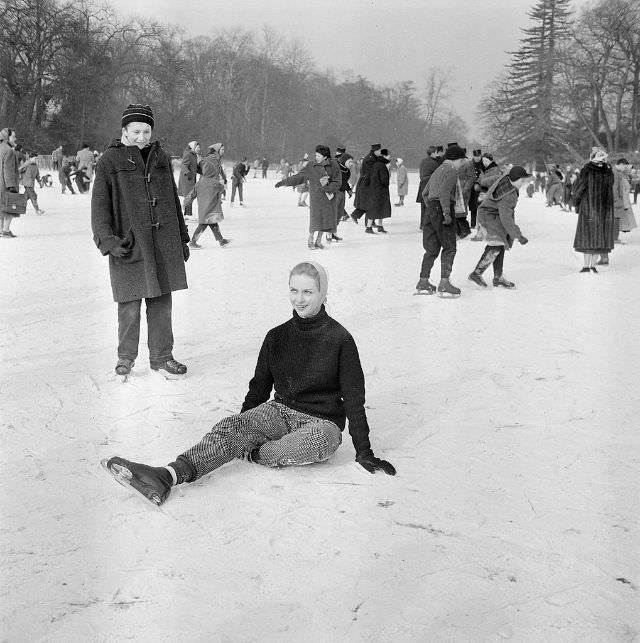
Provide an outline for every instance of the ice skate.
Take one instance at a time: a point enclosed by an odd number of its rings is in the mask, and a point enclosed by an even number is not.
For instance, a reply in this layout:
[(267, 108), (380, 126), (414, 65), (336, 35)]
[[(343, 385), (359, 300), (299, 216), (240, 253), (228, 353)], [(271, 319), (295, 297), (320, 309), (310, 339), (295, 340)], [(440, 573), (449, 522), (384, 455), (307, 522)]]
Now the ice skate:
[(446, 298), (458, 298), (461, 294), (461, 290), (451, 284), (448, 278), (442, 278), (438, 286), (437, 293), (439, 297)]
[(483, 288), (487, 288), (488, 286), (486, 282), (483, 278), (481, 274), (480, 274), (475, 271), (474, 271), (468, 275), (468, 280), (469, 280), (473, 282), (479, 286)]
[(159, 372), (163, 375), (183, 375), (187, 373), (187, 366), (178, 362), (174, 359), (170, 359), (165, 362), (159, 363), (151, 363), (151, 369)]
[(416, 286), (416, 291), (413, 295), (434, 295), (436, 292), (436, 286), (430, 283), (428, 278), (423, 278), (421, 277), (418, 282)]
[(371, 226), (369, 226), (365, 228), (365, 233), (370, 234), (375, 234)]
[(119, 358), (116, 365), (115, 369), (115, 373), (122, 378), (123, 382), (126, 381), (136, 361), (131, 359), (125, 358)]
[(380, 233), (386, 234), (389, 232), (387, 231), (386, 231), (382, 225), (378, 226), (377, 227), (377, 231)]
[(149, 502), (158, 507), (166, 501), (170, 494), (173, 480), (170, 472), (165, 467), (154, 467), (129, 461), (117, 456), (101, 460), (101, 464), (108, 473), (120, 484), (133, 490), (141, 495)]
[(499, 287), (501, 286), (508, 289), (513, 289), (516, 287), (514, 282), (508, 280), (502, 276), (498, 277), (493, 277), (493, 287)]
[(225, 246), (229, 245), (231, 241), (228, 239), (222, 239), (219, 241), (219, 245), (224, 248)]

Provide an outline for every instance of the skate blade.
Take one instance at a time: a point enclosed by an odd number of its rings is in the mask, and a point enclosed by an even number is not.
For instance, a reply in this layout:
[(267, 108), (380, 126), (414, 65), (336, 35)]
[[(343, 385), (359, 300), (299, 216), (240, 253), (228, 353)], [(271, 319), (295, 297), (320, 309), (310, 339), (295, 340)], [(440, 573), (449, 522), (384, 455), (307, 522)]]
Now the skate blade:
[(132, 485), (131, 482), (133, 477), (129, 469), (122, 465), (115, 463), (110, 466), (109, 467), (108, 462), (111, 458), (105, 458), (101, 460), (101, 465), (105, 470), (116, 482), (134, 493), (136, 497), (142, 497), (148, 503), (159, 509), (161, 504), (160, 498), (157, 494), (153, 493), (149, 496), (146, 495), (141, 491)]
[(434, 291), (420, 290), (413, 293), (414, 296), (432, 296), (436, 293)]
[(438, 297), (446, 299), (448, 298), (452, 299), (459, 298), (461, 294), (456, 294), (444, 292), (438, 292)]

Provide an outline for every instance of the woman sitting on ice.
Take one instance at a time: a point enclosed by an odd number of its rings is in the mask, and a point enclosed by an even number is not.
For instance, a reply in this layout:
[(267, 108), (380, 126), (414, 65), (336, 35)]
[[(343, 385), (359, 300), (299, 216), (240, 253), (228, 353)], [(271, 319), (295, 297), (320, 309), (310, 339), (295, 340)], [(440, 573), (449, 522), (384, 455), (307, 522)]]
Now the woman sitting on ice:
[(116, 456), (102, 462), (118, 482), (135, 490), (157, 506), (168, 498), (172, 486), (186, 482), (193, 482), (226, 463), (238, 458), (271, 467), (309, 464), (324, 461), (331, 457), (341, 443), (345, 420), (349, 419), (349, 430), (356, 453), (356, 462), (372, 474), (379, 470), (395, 476), (396, 470), (389, 462), (377, 458), (372, 452), (365, 409), (365, 384), (356, 344), (348, 331), (328, 315), (325, 309), (328, 282), (324, 267), (314, 262), (306, 262), (295, 265), (289, 276), (289, 298), (293, 308), (292, 318), (268, 332), (262, 344), (255, 371), (240, 413), (221, 420), (196, 444), (165, 467), (154, 467), (129, 461)]

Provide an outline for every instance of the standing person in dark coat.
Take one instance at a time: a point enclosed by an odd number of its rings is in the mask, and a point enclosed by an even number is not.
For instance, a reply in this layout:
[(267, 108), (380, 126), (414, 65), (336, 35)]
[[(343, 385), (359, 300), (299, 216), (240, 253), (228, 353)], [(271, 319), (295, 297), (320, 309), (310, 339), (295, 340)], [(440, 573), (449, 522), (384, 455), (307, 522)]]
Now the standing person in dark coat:
[[(198, 156), (201, 150), (200, 143), (194, 140), (190, 142), (183, 152), (178, 185), (178, 195), (184, 198), (189, 194), (195, 185), (198, 172), (199, 172), (199, 161)], [(184, 217), (189, 219), (192, 215), (192, 204), (185, 204), (184, 211)]]
[(436, 293), (436, 287), (429, 282), (430, 273), (434, 263), (441, 252), (441, 279), (437, 289), (438, 294), (443, 297), (459, 297), (460, 290), (451, 284), (449, 279), (456, 253), (456, 230), (454, 222), (454, 211), (458, 178), (458, 171), (465, 159), (464, 149), (454, 144), (449, 146), (444, 155), (444, 161), (433, 173), (428, 183), (427, 216), (423, 228), (423, 247), (425, 251), (422, 262), (419, 281), (416, 287), (419, 293), (432, 294)]
[[(4, 192), (19, 193), (19, 186), (20, 182), (18, 157), (15, 152), (16, 138), (16, 131), (9, 128), (3, 128), (0, 132), (0, 192)], [(2, 223), (2, 229), (1, 236), (4, 238), (14, 238), (17, 236), (10, 229), (13, 219), (21, 215), (5, 211), (0, 211), (0, 219)]]
[(240, 206), (244, 207), (243, 198), (243, 183), (245, 182), (245, 178), (249, 171), (249, 165), (247, 161), (247, 157), (244, 157), (243, 160), (235, 164), (232, 170), (232, 188), (230, 204), (233, 208), (236, 191), (238, 191), (239, 201)]
[(420, 203), (420, 229), (422, 229), (426, 220), (426, 202), (423, 196), (423, 193), (430, 177), (440, 164), (436, 157), (437, 151), (437, 147), (432, 145), (427, 148), (427, 155), (421, 162), (419, 168), (419, 184), (416, 198), (416, 202)]
[(269, 162), (267, 158), (263, 157), (261, 162), (262, 178), (267, 178), (267, 173), (269, 166)]
[(580, 170), (574, 197), (574, 203), (578, 218), (574, 242), (574, 249), (584, 255), (584, 265), (580, 272), (585, 273), (591, 272), (598, 273), (595, 265), (598, 255), (606, 255), (614, 248), (614, 197), (613, 193), (614, 177), (611, 166), (607, 163), (608, 157), (606, 151), (598, 147), (594, 147), (591, 152), (590, 159)]
[(370, 224), (364, 231), (370, 234), (375, 234), (372, 228), (372, 224), (377, 222), (376, 228), (378, 233), (387, 233), (382, 224), (384, 219), (391, 217), (392, 210), (391, 207), (389, 186), (390, 180), (390, 174), (388, 169), (388, 165), (390, 161), (390, 154), (387, 149), (383, 149), (371, 167), (368, 204), (367, 217)]
[(381, 144), (373, 144), (369, 153), (362, 161), (359, 178), (355, 190), (354, 210), (350, 216), (356, 224), (362, 216), (368, 209), (368, 201), (370, 192), (369, 188), (370, 184), (370, 177), (371, 169), (377, 157), (380, 156)]
[(182, 213), (170, 158), (157, 141), (150, 143), (154, 121), (149, 105), (131, 104), (123, 111), (121, 139), (113, 141), (98, 161), (91, 205), (91, 219), (94, 241), (103, 255), (109, 255), (109, 269), (114, 300), (118, 303), (118, 360), (115, 371), (120, 375), (128, 375), (138, 354), (141, 300), (145, 298), (148, 329), (148, 344), (151, 369), (178, 375), (186, 374), (188, 368), (173, 358), (172, 307), (172, 292), (188, 288), (184, 264), (189, 258), (189, 237)]
[(282, 180), (275, 184), (276, 189), (283, 186), (294, 186), (309, 180), (310, 216), (308, 246), (311, 250), (325, 248), (321, 241), (323, 232), (331, 232), (336, 226), (336, 194), (339, 190), (341, 185), (341, 173), (337, 161), (331, 157), (330, 149), (323, 145), (317, 145), (315, 153), (315, 163), (309, 163), (297, 173)]

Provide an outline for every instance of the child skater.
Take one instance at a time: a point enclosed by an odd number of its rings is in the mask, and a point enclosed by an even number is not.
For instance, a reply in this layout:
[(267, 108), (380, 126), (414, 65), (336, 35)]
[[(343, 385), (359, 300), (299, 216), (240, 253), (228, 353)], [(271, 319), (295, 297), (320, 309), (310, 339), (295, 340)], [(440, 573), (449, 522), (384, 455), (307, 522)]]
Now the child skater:
[(238, 457), (272, 468), (316, 463), (329, 459), (340, 445), (346, 418), (356, 454), (355, 461), (371, 474), (379, 470), (394, 476), (396, 471), (392, 464), (375, 456), (371, 448), (365, 408), (365, 384), (356, 344), (347, 330), (327, 314), (325, 307), (328, 283), (326, 271), (317, 262), (304, 262), (295, 266), (289, 274), (289, 299), (293, 308), (292, 318), (268, 332), (263, 342), (252, 379), (240, 413), (220, 420), (201, 440), (165, 467), (154, 467), (115, 456), (103, 461), (103, 465), (118, 482), (133, 489), (155, 505), (161, 505), (169, 496), (172, 486), (195, 481)]
[(487, 244), (481, 257), (474, 271), (467, 278), (483, 288), (488, 287), (482, 276), (488, 266), (492, 264), (494, 273), (493, 282), (493, 287), (515, 288), (515, 284), (503, 277), (503, 266), (505, 249), (510, 249), (516, 238), (523, 246), (529, 240), (522, 234), (514, 219), (514, 214), (519, 195), (519, 188), (532, 177), (522, 166), (513, 166), (507, 174), (497, 181), (491, 187), (480, 204), (477, 213), (477, 218), (480, 226), (485, 230)]

